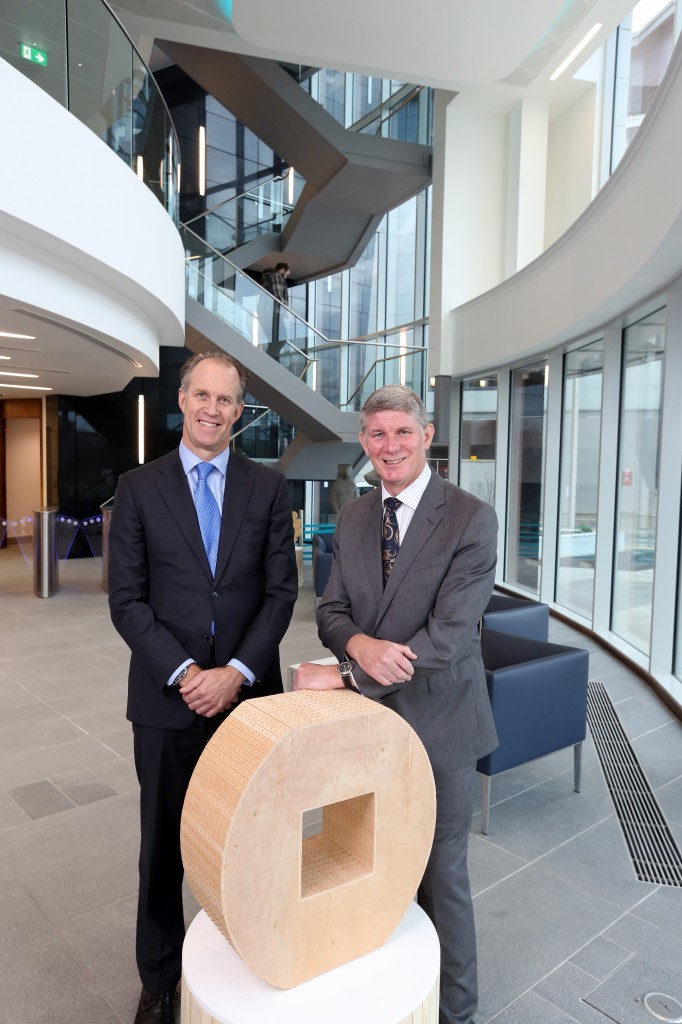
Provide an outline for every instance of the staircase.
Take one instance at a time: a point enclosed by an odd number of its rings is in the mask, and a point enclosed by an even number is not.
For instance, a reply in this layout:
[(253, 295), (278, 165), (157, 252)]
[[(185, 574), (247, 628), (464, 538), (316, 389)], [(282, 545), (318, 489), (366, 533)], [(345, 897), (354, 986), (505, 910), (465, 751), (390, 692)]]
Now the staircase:
[(374, 359), (374, 348), (350, 341), (331, 341), (261, 288), (254, 280), (186, 226), (180, 228), (186, 253), (186, 345), (195, 353), (221, 349), (236, 357), (250, 372), (249, 390), (264, 404), (294, 427), (297, 435), (278, 464), (288, 477), (299, 479), (327, 477), (340, 461), (354, 465), (363, 455), (358, 439), (360, 407), (371, 391), (385, 383), (405, 383), (421, 392), (427, 353), (422, 349), (400, 348), (398, 353)]
[(385, 213), (426, 188), (431, 180), (431, 147), (363, 133), (364, 129), (346, 130), (310, 97), (284, 69), (272, 61), (164, 40), (158, 45), (209, 94), (215, 97), (305, 179), (303, 191), (281, 232), (265, 233), (234, 252), (232, 261), (243, 269), (261, 270), (285, 258), (294, 280), (301, 283), (337, 272), (356, 263)]

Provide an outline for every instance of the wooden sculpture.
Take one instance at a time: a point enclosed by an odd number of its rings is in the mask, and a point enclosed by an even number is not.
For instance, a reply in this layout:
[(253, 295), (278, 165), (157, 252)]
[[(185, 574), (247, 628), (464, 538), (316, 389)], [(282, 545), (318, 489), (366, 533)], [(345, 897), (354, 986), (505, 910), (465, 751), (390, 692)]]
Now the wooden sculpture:
[[(399, 923), (421, 880), (431, 847), (435, 820), (435, 789), (428, 757), (418, 737), (402, 718), (379, 704), (344, 689), (324, 692), (302, 691), (246, 701), (232, 713), (207, 746), (190, 782), (183, 810), (181, 841), (185, 871), (195, 897), (238, 954), (258, 975), (278, 988), (290, 988), (380, 947)], [(302, 839), (302, 812), (323, 807), (321, 834)]]

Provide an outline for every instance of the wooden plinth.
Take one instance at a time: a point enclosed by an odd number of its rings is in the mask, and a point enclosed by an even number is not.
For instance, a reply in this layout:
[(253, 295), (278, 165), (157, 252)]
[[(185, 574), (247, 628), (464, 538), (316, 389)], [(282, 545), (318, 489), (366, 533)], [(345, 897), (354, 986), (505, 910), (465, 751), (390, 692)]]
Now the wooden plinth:
[[(380, 947), (396, 927), (417, 890), (429, 856), (435, 821), (435, 785), (425, 749), (411, 727), (395, 713), (346, 689), (323, 692), (303, 691), (246, 701), (233, 712), (207, 745), (190, 782), (183, 809), (181, 843), (187, 880), (200, 905), (246, 963), (270, 984), (286, 990)], [(303, 814), (321, 808), (320, 834), (303, 836)]]
[(415, 903), (411, 903), (401, 922), (382, 948), (292, 989), (284, 991), (273, 988), (252, 972), (203, 912), (196, 917), (188, 931), (183, 950), (181, 1024), (344, 1024), (437, 1024), (440, 954), (437, 936), (431, 922)]

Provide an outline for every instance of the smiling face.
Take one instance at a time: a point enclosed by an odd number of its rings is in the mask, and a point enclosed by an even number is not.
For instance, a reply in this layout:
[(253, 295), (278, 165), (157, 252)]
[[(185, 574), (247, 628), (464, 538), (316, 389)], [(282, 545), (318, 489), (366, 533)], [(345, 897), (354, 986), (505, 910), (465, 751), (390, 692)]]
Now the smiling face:
[(396, 496), (418, 477), (426, 465), (427, 451), (431, 444), (435, 428), (430, 424), (423, 428), (415, 417), (407, 413), (395, 410), (386, 410), (373, 413), (368, 416), (364, 431), (360, 435), (360, 441), (365, 452), (372, 462), (374, 468), (390, 494)]
[(184, 415), (183, 440), (188, 449), (205, 461), (209, 461), (226, 449), (229, 443), (231, 428), (243, 411), (243, 403), (238, 401), (240, 390), (239, 374), (235, 368), (208, 357), (197, 364), (191, 374), (186, 391), (179, 390), (179, 406)]

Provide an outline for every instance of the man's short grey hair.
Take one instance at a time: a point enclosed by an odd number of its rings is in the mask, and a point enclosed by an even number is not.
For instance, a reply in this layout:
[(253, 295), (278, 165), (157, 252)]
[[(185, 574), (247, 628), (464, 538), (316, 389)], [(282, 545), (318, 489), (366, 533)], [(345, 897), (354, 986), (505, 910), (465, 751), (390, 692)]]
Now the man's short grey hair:
[(415, 392), (403, 385), (385, 385), (372, 393), (361, 408), (361, 432), (365, 433), (368, 418), (375, 413), (389, 411), (396, 411), (405, 413), (415, 418), (419, 423), (422, 429), (426, 428), (429, 422), (427, 414), (421, 399)]
[(249, 385), (249, 374), (245, 367), (236, 359), (224, 351), (209, 351), (196, 354), (187, 359), (180, 371), (180, 388), (186, 395), (190, 384), (191, 375), (196, 366), (204, 360), (210, 359), (237, 370), (240, 382), (239, 394), (237, 399), (238, 405), (243, 401)]

